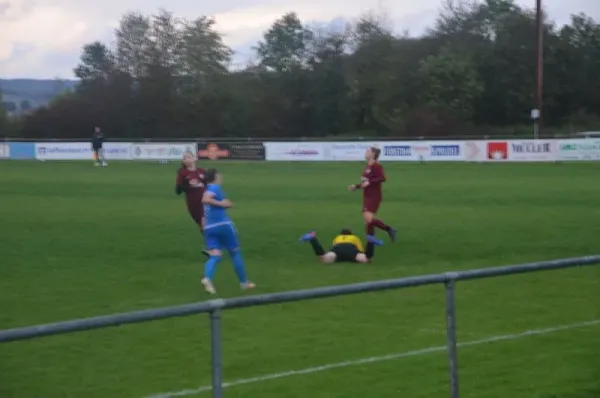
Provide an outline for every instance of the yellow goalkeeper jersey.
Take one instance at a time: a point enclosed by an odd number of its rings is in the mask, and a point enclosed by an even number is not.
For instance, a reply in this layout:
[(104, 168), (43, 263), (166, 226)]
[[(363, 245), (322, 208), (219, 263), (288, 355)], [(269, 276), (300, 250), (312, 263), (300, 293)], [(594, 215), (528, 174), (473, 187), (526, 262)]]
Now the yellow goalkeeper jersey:
[(333, 240), (333, 246), (339, 245), (342, 244), (351, 244), (355, 246), (361, 253), (364, 253), (364, 247), (362, 242), (360, 238), (359, 238), (355, 235), (337, 235)]

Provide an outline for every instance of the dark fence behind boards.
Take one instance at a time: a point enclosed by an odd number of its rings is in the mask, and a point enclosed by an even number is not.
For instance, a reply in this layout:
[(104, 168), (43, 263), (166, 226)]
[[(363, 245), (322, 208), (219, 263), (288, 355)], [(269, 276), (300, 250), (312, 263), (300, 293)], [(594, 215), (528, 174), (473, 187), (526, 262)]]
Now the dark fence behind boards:
[(455, 312), (455, 285), (457, 281), (477, 279), (590, 265), (600, 264), (600, 255), (589, 256), (523, 264), (510, 266), (480, 269), (362, 283), (286, 292), (226, 299), (217, 299), (199, 303), (102, 316), (0, 331), (0, 343), (4, 343), (66, 333), (124, 325), (192, 315), (202, 313), (209, 313), (211, 325), (212, 367), (212, 390), (214, 398), (223, 398), (223, 383), (222, 374), (220, 320), (222, 310), (249, 307), (346, 295), (436, 284), (445, 284), (447, 342), (450, 383), (450, 398), (459, 398), (459, 388)]

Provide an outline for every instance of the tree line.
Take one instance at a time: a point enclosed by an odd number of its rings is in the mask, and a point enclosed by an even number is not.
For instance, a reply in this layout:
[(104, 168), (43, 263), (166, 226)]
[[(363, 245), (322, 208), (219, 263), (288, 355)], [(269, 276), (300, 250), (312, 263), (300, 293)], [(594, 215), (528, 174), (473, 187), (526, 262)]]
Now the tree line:
[[(256, 61), (236, 71), (230, 67), (233, 51), (225, 45), (212, 20), (205, 15), (193, 20), (180, 19), (164, 9), (151, 16), (135, 13), (124, 14), (116, 31), (114, 45), (98, 42), (86, 44), (74, 72), (80, 82), (76, 89), (58, 97), (48, 105), (14, 122), (13, 133), (21, 137), (49, 138), (76, 138), (89, 135), (93, 125), (101, 125), (110, 137), (135, 138), (345, 136), (443, 137), (447, 136), (532, 134), (530, 112), (534, 105), (535, 81), (535, 11), (517, 5), (511, 0), (447, 1), (434, 24), (420, 37), (395, 34), (384, 18), (368, 15), (342, 28), (333, 25), (316, 27), (303, 23), (295, 13), (288, 13), (273, 23), (255, 47)], [(559, 26), (545, 17), (543, 23), (544, 57), (544, 133), (564, 134), (600, 126), (600, 24), (584, 14), (572, 15), (569, 25)]]

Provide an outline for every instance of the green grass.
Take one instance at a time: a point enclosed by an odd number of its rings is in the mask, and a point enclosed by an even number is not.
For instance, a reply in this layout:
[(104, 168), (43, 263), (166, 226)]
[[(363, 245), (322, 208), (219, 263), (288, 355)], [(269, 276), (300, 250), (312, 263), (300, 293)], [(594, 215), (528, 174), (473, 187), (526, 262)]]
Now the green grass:
[[(600, 253), (600, 164), (513, 164), (491, 165), (459, 164), (385, 164), (388, 176), (381, 218), (399, 227), (401, 241), (381, 247), (373, 265), (319, 265), (307, 245), (296, 243), (299, 235), (315, 227), (325, 241), (344, 225), (362, 232), (359, 194), (346, 192), (346, 185), (355, 181), (363, 166), (359, 164), (218, 163), (226, 178), (225, 189), (237, 205), (231, 212), (240, 232), (249, 272), (262, 293)], [(0, 167), (0, 329), (140, 309), (206, 300), (198, 282), (202, 273), (201, 237), (187, 215), (182, 198), (173, 195), (175, 165), (112, 163), (108, 169), (93, 168), (87, 163), (1, 162)], [(404, 352), (445, 344), (443, 287), (434, 286), (224, 312), (223, 322), (224, 374), (228, 381), (368, 357)], [(0, 398), (128, 397), (137, 398), (164, 391), (175, 391), (210, 384), (208, 317), (195, 316), (0, 345)], [(462, 398), (597, 398), (600, 394), (600, 326), (588, 326), (459, 349)], [(460, 283), (457, 287), (459, 340), (466, 341), (600, 319), (600, 267), (591, 267)], [(446, 352), (431, 353), (236, 386), (226, 390), (226, 397), (297, 398), (369, 397), (378, 398), (448, 397)], [(241, 294), (227, 259), (220, 264), (216, 284), (223, 298)]]

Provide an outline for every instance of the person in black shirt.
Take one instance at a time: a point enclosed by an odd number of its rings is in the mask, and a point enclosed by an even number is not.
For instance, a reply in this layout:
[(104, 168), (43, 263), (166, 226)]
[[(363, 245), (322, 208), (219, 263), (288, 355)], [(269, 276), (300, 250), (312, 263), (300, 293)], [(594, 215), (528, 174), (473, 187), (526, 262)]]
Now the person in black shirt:
[(92, 137), (92, 149), (94, 153), (95, 166), (107, 166), (107, 163), (104, 157), (103, 150), (104, 135), (103, 134), (100, 127), (95, 127), (93, 136)]

